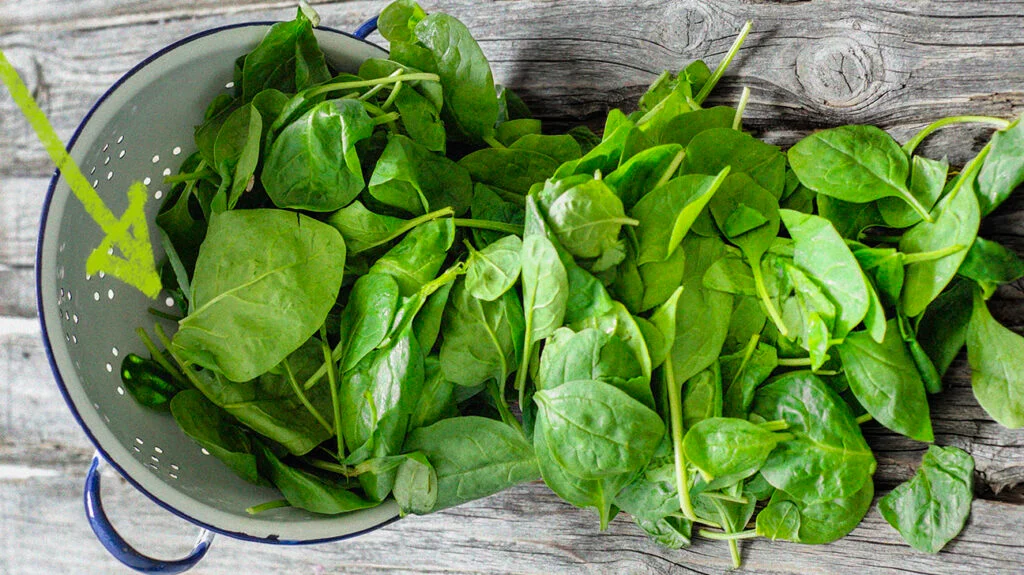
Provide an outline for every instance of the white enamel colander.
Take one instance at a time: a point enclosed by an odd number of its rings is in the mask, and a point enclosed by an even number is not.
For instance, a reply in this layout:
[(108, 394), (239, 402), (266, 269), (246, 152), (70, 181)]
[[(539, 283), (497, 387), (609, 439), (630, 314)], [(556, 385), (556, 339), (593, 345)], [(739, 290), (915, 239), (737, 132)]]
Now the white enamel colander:
[[(337, 516), (318, 515), (297, 509), (281, 509), (265, 516), (248, 515), (245, 508), (281, 497), (273, 490), (246, 483), (187, 437), (170, 417), (140, 407), (120, 385), (120, 362), (127, 353), (145, 353), (134, 331), (139, 326), (152, 327), (154, 318), (146, 308), (170, 304), (163, 293), (156, 302), (110, 276), (86, 276), (86, 259), (104, 237), (58, 172), (52, 180), (43, 208), (37, 252), (37, 297), (45, 345), (56, 380), (73, 414), (98, 450), (87, 477), (84, 499), (90, 524), (103, 545), (120, 561), (138, 571), (168, 573), (185, 571), (202, 559), (215, 533), (263, 543), (316, 543), (352, 537), (395, 520), (398, 507), (389, 501), (379, 507)], [(70, 153), (112, 212), (121, 213), (127, 206), (126, 190), (133, 181), (142, 181), (150, 187), (147, 213), (151, 234), (156, 234), (154, 218), (168, 187), (161, 182), (194, 150), (193, 127), (202, 121), (207, 103), (230, 86), (235, 58), (255, 48), (272, 23), (260, 22), (217, 28), (182, 39), (146, 59), (114, 84), (87, 114), (68, 145)], [(130, 483), (162, 507), (203, 528), (193, 552), (183, 559), (168, 561), (152, 559), (133, 549), (119, 536), (105, 516), (101, 505), (99, 466), (105, 459)], [(386, 57), (385, 51), (363, 39), (375, 29), (375, 18), (351, 35), (320, 27), (315, 32), (328, 61), (336, 70), (354, 72), (367, 57)]]

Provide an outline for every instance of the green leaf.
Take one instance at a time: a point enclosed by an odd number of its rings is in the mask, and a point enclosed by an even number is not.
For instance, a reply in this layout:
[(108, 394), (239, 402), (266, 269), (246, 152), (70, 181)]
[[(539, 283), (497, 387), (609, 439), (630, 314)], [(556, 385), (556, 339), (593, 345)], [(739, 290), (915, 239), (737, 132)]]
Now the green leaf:
[(579, 143), (569, 135), (542, 135), (538, 133), (524, 135), (509, 144), (509, 149), (521, 149), (536, 152), (550, 157), (560, 164), (578, 159), (583, 155)]
[(410, 431), (431, 425), (443, 419), (459, 415), (454, 396), (455, 384), (447, 380), (441, 371), (440, 364), (436, 356), (427, 356), (424, 361), (424, 383), (420, 398), (410, 416), (409, 427)]
[(417, 215), (448, 206), (452, 207), (456, 215), (461, 215), (469, 209), (473, 191), (469, 173), (459, 165), (443, 156), (432, 152), (418, 143), (404, 136), (395, 134), (389, 137), (388, 143), (375, 167), (369, 183), (369, 192), (372, 197), (383, 203)]
[(522, 244), (522, 284), (526, 337), (524, 349), (528, 350), (533, 343), (547, 337), (563, 324), (569, 291), (568, 279), (563, 265), (554, 246), (543, 231), (543, 221), (532, 196), (527, 198), (526, 230)]
[(652, 410), (615, 387), (602, 382), (585, 380), (567, 383), (552, 389), (538, 391), (534, 396), (545, 423), (542, 427), (553, 457), (567, 472), (584, 479), (597, 479), (611, 475), (635, 472), (649, 460), (665, 432), (665, 427), (659, 416)]
[(827, 501), (805, 502), (795, 498), (780, 490), (775, 491), (767, 507), (758, 514), (757, 521), (757, 534), (776, 540), (785, 540), (807, 544), (826, 544), (837, 540), (847, 535), (860, 523), (870, 507), (874, 493), (873, 481), (868, 480), (863, 487), (851, 496)]
[(589, 318), (570, 324), (571, 329), (582, 331), (587, 328), (595, 328), (607, 334), (615, 336), (620, 339), (630, 348), (641, 367), (643, 377), (649, 382), (651, 377), (652, 369), (651, 357), (641, 330), (633, 317), (619, 301), (613, 301), (611, 310), (603, 315)]
[(393, 491), (395, 499), (403, 513), (425, 514), (431, 512), (436, 506), (438, 494), (438, 479), (434, 468), (423, 454), (418, 452), (409, 453), (397, 470)]
[(744, 419), (714, 417), (697, 422), (688, 429), (683, 441), (683, 451), (687, 461), (697, 467), (708, 480), (726, 477), (737, 480), (745, 479), (758, 471), (778, 442), (789, 438), (789, 435), (774, 433)]
[[(466, 278), (466, 287), (474, 297), (488, 301), (495, 300), (512, 287), (518, 279), (522, 265), (523, 242), (518, 236), (510, 235), (502, 238), (478, 251), (471, 249)], [(553, 254), (556, 261), (558, 254)]]
[(946, 372), (965, 344), (973, 307), (973, 288), (971, 282), (960, 280), (954, 280), (947, 289), (928, 306), (918, 325), (917, 339), (941, 376)]
[[(932, 160), (922, 156), (913, 156), (909, 187), (910, 192), (924, 208), (930, 210), (938, 200), (945, 187), (949, 167), (948, 162), (944, 160), (940, 161)], [(900, 228), (909, 227), (921, 221), (921, 216), (912, 206), (902, 199), (891, 197), (885, 197), (877, 201), (878, 210), (886, 224), (891, 227)]]
[(397, 310), (400, 294), (398, 285), (390, 275), (378, 273), (369, 273), (360, 277), (353, 286), (347, 303), (340, 316), (339, 327), (342, 353), (339, 363), (342, 372), (346, 372), (354, 368), (361, 360), (378, 346), (389, 333)]
[(239, 476), (251, 483), (259, 483), (260, 479), (257, 466), (257, 462), (249, 436), (239, 427), (233, 424), (232, 418), (215, 405), (206, 399), (202, 393), (192, 388), (178, 393), (170, 403), (171, 412), (176, 422), (187, 435), (220, 460)]
[(291, 21), (274, 24), (258, 46), (245, 56), (242, 68), (242, 80), (241, 85), (243, 100), (247, 102), (265, 89), (274, 88), (286, 93), (295, 93), (307, 87), (330, 79), (330, 72), (313, 32), (313, 25), (300, 8), (295, 19)]
[(470, 294), (463, 281), (457, 281), (450, 297), (450, 303), (445, 310), (444, 336), (439, 355), (445, 379), (462, 386), (473, 386), (481, 384), (492, 378), (503, 383), (521, 359), (525, 331), (522, 307), (515, 290), (509, 290), (493, 303), (477, 299)]
[(712, 198), (728, 174), (728, 168), (715, 177), (696, 175), (686, 175), (669, 181), (641, 198), (630, 214), (640, 222), (635, 231), (639, 247), (637, 266), (650, 262), (664, 262), (681, 242), (700, 213)]
[(650, 380), (644, 377), (642, 366), (630, 347), (621, 339), (589, 327), (575, 334), (563, 332), (554, 347), (546, 346), (541, 358), (540, 366), (535, 382), (538, 390), (552, 389), (564, 383), (580, 380), (590, 380), (601, 381), (617, 387), (650, 408), (654, 409), (654, 400), (650, 387)]
[(289, 466), (277, 458), (271, 450), (261, 445), (260, 450), (266, 473), (291, 506), (322, 514), (334, 515), (377, 506), (380, 503), (359, 496), (346, 488), (338, 482)]
[(540, 475), (533, 450), (520, 433), (499, 421), (473, 416), (446, 419), (427, 427), (411, 431), (403, 448), (408, 452), (419, 451), (426, 456), (436, 472), (438, 496), (433, 512), (499, 492), (517, 484), (538, 479)]
[(615, 246), (622, 226), (628, 224), (635, 224), (634, 220), (626, 217), (622, 202), (602, 180), (589, 180), (565, 191), (547, 206), (546, 216), (560, 244), (573, 255), (580, 258), (596, 258)]
[(340, 232), (350, 252), (355, 254), (380, 245), (399, 231), (408, 222), (399, 218), (378, 214), (366, 208), (360, 201), (356, 200), (344, 208), (332, 214), (325, 221)]
[(227, 119), (219, 131), (214, 146), (214, 165), (220, 173), (230, 175), (231, 182), (226, 201), (226, 209), (232, 209), (250, 184), (256, 170), (261, 148), (261, 138), (263, 127), (262, 117), (254, 105), (249, 104), (235, 110)]
[[(225, 212), (214, 217), (198, 257), (192, 285), (192, 312), (181, 321), (172, 342), (173, 351), (184, 360), (221, 373), (233, 381), (248, 381), (273, 368), (315, 333), (323, 323), (340, 290), (345, 258), (345, 245), (339, 233), (329, 226), (303, 215), (279, 210), (245, 210)], [(244, 331), (234, 328), (244, 324)]]
[(682, 427), (689, 429), (704, 420), (721, 417), (723, 409), (723, 391), (720, 364), (716, 360), (705, 369), (691, 377), (686, 381), (682, 390)]
[(323, 212), (334, 211), (346, 205), (355, 198), (364, 186), (362, 170), (356, 150), (356, 143), (371, 136), (373, 124), (362, 105), (354, 100), (334, 100), (318, 104), (282, 130), (271, 146), (261, 173), (261, 180), (271, 200), (279, 207)]
[(805, 502), (821, 501), (851, 496), (863, 487), (875, 470), (876, 462), (849, 408), (841, 398), (816, 376), (808, 372), (794, 372), (779, 377), (758, 389), (751, 411), (768, 421), (784, 419), (790, 427), (786, 430), (794, 435), (794, 439), (781, 442), (770, 455), (760, 472), (774, 486)]
[(734, 356), (720, 358), (724, 389), (723, 402), (723, 416), (744, 418), (748, 415), (757, 387), (768, 379), (778, 365), (777, 351), (775, 347), (760, 342), (748, 357), (745, 351)]
[(1024, 180), (1024, 161), (1020, 152), (1024, 147), (1024, 127), (1018, 119), (1006, 129), (997, 131), (992, 137), (991, 142), (992, 146), (981, 168), (975, 185), (975, 189), (982, 216), (988, 215), (1006, 199)]
[(622, 201), (625, 207), (631, 210), (636, 203), (650, 192), (660, 182), (673, 175), (678, 169), (684, 148), (676, 143), (649, 148), (632, 156), (606, 177), (605, 181)]
[(717, 106), (709, 108), (695, 110), (691, 112), (677, 116), (669, 121), (660, 132), (660, 144), (675, 143), (686, 147), (694, 137), (704, 131), (716, 128), (725, 129), (731, 129), (735, 115), (735, 109), (727, 106)]
[(1024, 338), (998, 323), (991, 315), (985, 301), (976, 289), (973, 298), (973, 310), (967, 332), (966, 341), (971, 372), (972, 388), (979, 403), (994, 420), (1005, 427), (1013, 429), (1024, 427), (1024, 374), (1014, 367), (1024, 363)]
[(745, 174), (759, 186), (769, 191), (776, 200), (782, 195), (785, 183), (785, 156), (780, 152), (778, 147), (767, 144), (743, 132), (724, 127), (704, 130), (695, 135), (688, 143), (682, 166), (682, 173), (687, 174), (695, 173), (712, 175), (719, 174), (725, 167), (730, 166), (732, 175)]
[(411, 231), (395, 246), (377, 260), (369, 269), (369, 273), (386, 274), (392, 276), (398, 284), (402, 297), (409, 297), (435, 277), (443, 264), (454, 241), (455, 227), (451, 218), (428, 221), (418, 226)]
[(903, 537), (914, 548), (927, 553), (937, 553), (963, 529), (972, 508), (974, 460), (970, 455), (955, 447), (941, 447), (933, 445), (929, 447), (915, 476), (879, 500), (878, 506), (882, 515)]
[(1024, 262), (1012, 251), (998, 243), (977, 236), (959, 268), (957, 273), (978, 283), (983, 287), (990, 286), (993, 291), (995, 286), (1005, 284), (1024, 277)]
[(929, 409), (924, 385), (915, 364), (904, 343), (895, 320), (890, 320), (884, 340), (878, 344), (865, 330), (849, 333), (838, 349), (850, 388), (862, 406), (878, 421), (886, 427), (913, 439), (924, 442), (934, 441)]
[(424, 11), (414, 0), (394, 0), (382, 10), (377, 22), (377, 27), (382, 36), (390, 42), (409, 42), (415, 40), (413, 32), (418, 22), (427, 17)]
[(533, 184), (548, 179), (558, 168), (559, 162), (550, 156), (526, 148), (485, 148), (464, 156), (457, 164), (469, 173), (473, 181), (522, 195), (527, 194)]
[[(934, 222), (920, 222), (903, 235), (898, 248), (907, 255), (930, 252), (957, 246), (971, 246), (977, 236), (980, 220), (980, 213), (976, 197), (961, 188), (957, 193), (944, 197), (936, 207)], [(967, 255), (968, 250), (962, 249), (944, 257), (913, 263), (907, 266), (901, 301), (904, 313), (909, 317), (917, 317), (939, 295), (954, 276)]]

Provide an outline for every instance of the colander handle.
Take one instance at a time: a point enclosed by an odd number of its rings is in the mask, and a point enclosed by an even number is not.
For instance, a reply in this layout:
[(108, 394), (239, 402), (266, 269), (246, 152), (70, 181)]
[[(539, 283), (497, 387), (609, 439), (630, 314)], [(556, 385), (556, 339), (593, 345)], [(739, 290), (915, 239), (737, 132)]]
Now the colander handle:
[(364, 40), (373, 32), (377, 29), (378, 16), (375, 16), (366, 21), (355, 30), (352, 35), (357, 39)]
[(192, 568), (206, 555), (215, 533), (205, 529), (201, 530), (193, 549), (186, 557), (169, 561), (152, 558), (141, 553), (128, 544), (115, 529), (105, 514), (101, 500), (101, 478), (100, 467), (102, 460), (98, 452), (93, 459), (87, 474), (84, 491), (84, 501), (89, 524), (100, 542), (111, 555), (127, 567), (143, 573), (175, 574), (184, 572)]

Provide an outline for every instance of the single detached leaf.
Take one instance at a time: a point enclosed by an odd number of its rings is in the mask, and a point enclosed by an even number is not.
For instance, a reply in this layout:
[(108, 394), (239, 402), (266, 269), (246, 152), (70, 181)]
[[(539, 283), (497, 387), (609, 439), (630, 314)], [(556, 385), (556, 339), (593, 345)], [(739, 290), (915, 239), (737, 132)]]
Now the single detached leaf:
[(990, 315), (986, 302), (976, 289), (973, 301), (973, 310), (968, 328), (966, 341), (971, 372), (972, 388), (979, 403), (993, 419), (1005, 427), (1012, 428), (1024, 427), (1024, 374), (1016, 367), (1024, 363), (1024, 338), (1000, 324)]
[(927, 553), (937, 553), (963, 529), (970, 512), (973, 495), (974, 459), (960, 448), (933, 446), (929, 447), (915, 476), (879, 500), (878, 506), (882, 515), (903, 537), (914, 548)]
[(1024, 180), (1024, 162), (1021, 152), (1024, 147), (1024, 126), (1017, 120), (1007, 128), (996, 132), (991, 138), (992, 146), (979, 172), (975, 187), (982, 216), (988, 215), (1006, 199)]

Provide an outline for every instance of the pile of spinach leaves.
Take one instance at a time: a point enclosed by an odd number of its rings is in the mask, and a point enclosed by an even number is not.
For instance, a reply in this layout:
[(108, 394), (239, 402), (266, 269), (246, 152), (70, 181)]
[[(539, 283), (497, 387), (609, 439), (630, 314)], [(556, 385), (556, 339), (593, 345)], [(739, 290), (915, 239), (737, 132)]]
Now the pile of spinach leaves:
[[(383, 10), (378, 27), (391, 46), (389, 59), (368, 59), (355, 74), (332, 71), (312, 34), (317, 17), (304, 5), (294, 21), (275, 24), (258, 47), (235, 62), (234, 91), (215, 98), (195, 132), (196, 152), (186, 160), (157, 219), (167, 257), (162, 279), (183, 313), (172, 339), (156, 328), (164, 350), (140, 330), (152, 357), (128, 356), (121, 369), (125, 386), (143, 405), (169, 411), (187, 434), (246, 481), (276, 486), (284, 499), (255, 506), (252, 513), (287, 505), (329, 515), (371, 507), (392, 496), (405, 513), (429, 513), (539, 478), (568, 503), (596, 510), (602, 529), (622, 510), (661, 545), (682, 548), (696, 535), (727, 541), (739, 565), (738, 540), (756, 537), (822, 544), (843, 537), (859, 523), (871, 504), (876, 461), (859, 427), (870, 419), (917, 441), (934, 442), (927, 395), (940, 392), (942, 376), (966, 344), (978, 401), (1000, 424), (1024, 427), (1024, 378), (1012, 367), (1024, 363), (1024, 339), (996, 322), (985, 303), (997, 287), (1024, 276), (1024, 264), (1007, 248), (978, 236), (979, 222), (1024, 181), (1024, 127), (997, 118), (948, 118), (931, 125), (902, 147), (878, 127), (850, 125), (814, 133), (785, 152), (741, 130), (746, 93), (737, 108), (703, 105), (749, 31), (749, 23), (716, 70), (699, 61), (656, 79), (630, 114), (612, 109), (600, 137), (583, 127), (551, 136), (512, 91), (494, 83), (489, 63), (465, 26), (449, 15), (427, 14), (412, 0), (399, 0)], [(961, 530), (970, 508), (973, 460), (959, 449), (932, 446), (917, 477), (882, 499), (882, 514), (915, 547), (935, 553)], [(943, 125), (963, 121), (992, 122), (1000, 131), (961, 172), (913, 152), (922, 139)]]

